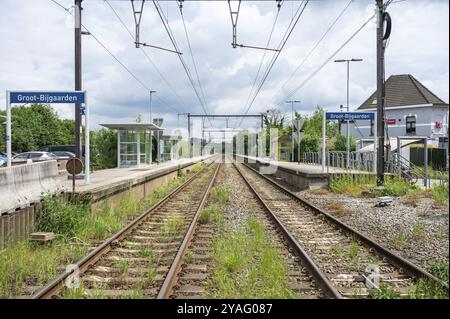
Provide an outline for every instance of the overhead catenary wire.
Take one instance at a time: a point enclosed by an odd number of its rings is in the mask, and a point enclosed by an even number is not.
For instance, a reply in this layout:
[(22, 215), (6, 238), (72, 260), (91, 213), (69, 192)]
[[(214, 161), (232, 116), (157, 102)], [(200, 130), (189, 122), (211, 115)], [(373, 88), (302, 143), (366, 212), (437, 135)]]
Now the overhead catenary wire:
[(192, 62), (197, 79), (198, 84), (203, 100), (203, 101), (207, 108), (208, 109), (207, 103), (202, 85), (200, 79), (197, 67), (197, 64), (192, 50), (191, 43), (189, 39), (188, 33), (184, 17), (183, 11), (180, 7), (180, 13), (182, 20), (184, 31), (188, 46)]
[[(208, 111), (206, 106), (203, 102), (200, 94), (197, 89), (191, 73), (183, 57), (179, 53), (177, 55), (181, 63), (190, 83), (199, 101), (205, 115), (207, 115)], [(178, 45), (169, 25), (167, 24), (166, 19), (158, 1), (153, 0), (153, 3), (163, 25), (168, 35), (170, 40), (176, 51), (180, 52)], [(212, 126), (211, 120), (208, 118), (210, 125)]]
[(320, 44), (330, 32), (336, 24), (341, 18), (354, 0), (350, 0), (340, 12), (320, 38), (310, 50), (295, 69), (291, 74), (289, 77), (282, 85), (273, 95), (271, 99), (271, 103), (274, 103), (276, 99), (275, 98), (282, 93), (283, 90), (289, 82), (294, 76), (302, 67), (317, 48)]
[[(127, 71), (133, 79), (134, 78), (148, 93), (151, 89), (140, 79), (118, 58), (117, 58), (111, 50), (107, 48), (105, 44), (98, 38), (83, 24), (81, 24), (81, 25), (86, 32), (88, 32), (91, 37), (106, 51), (110, 54), (113, 59)], [(73, 14), (69, 9), (65, 7), (55, 0), (50, 0), (54, 3), (63, 9), (69, 14), (73, 17)], [(164, 100), (161, 98), (159, 98), (161, 102), (165, 104), (169, 107), (176, 111), (178, 111), (178, 110), (170, 105)]]
[[(297, 10), (296, 13), (297, 18), (291, 21), (278, 47), (279, 51), (275, 53), (270, 63), (267, 68), (261, 81), (250, 103), (245, 110), (244, 115), (248, 113), (253, 104), (262, 88), (264, 84), (274, 65), (291, 35), (304, 11), (309, 2), (309, 0), (305, 1), (302, 1)], [(241, 125), (244, 118), (242, 118), (239, 125)]]
[(315, 70), (299, 85), (290, 92), (283, 100), (291, 98), (294, 94), (295, 94), (305, 85), (331, 60), (357, 35), (375, 16), (375, 14), (374, 14), (361, 25), (343, 44), (329, 57)]
[[(162, 73), (153, 60), (147, 53), (144, 48), (140, 48), (142, 53), (152, 66), (167, 86), (174, 94), (181, 103), (186, 107), (187, 107), (185, 103), (181, 97), (179, 96), (174, 88), (167, 79)], [(104, 1), (111, 9), (116, 17), (127, 32), (134, 41), (134, 37), (131, 31), (120, 16), (116, 9), (112, 6), (110, 2), (112, 0), (104, 0)], [(154, 96), (161, 101), (161, 98), (157, 95)], [(173, 107), (170, 108), (174, 109)], [(177, 112), (179, 112), (178, 109)]]
[[(246, 102), (245, 105), (249, 105), (248, 104), (252, 95), (257, 81), (265, 58), (268, 51), (266, 50), (264, 50), (264, 52), (258, 68), (257, 73), (254, 80)], [(277, 10), (277, 13), (274, 20), (270, 34), (268, 40), (266, 44), (266, 48), (268, 48), (270, 44), (275, 27), (279, 16), (280, 10)]]

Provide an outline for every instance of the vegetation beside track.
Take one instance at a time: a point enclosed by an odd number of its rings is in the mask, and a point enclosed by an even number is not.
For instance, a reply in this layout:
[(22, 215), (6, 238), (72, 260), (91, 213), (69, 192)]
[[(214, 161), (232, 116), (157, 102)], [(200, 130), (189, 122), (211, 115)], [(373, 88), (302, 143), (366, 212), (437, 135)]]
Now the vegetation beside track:
[[(30, 289), (43, 286), (64, 270), (66, 265), (74, 263), (79, 260), (88, 253), (89, 248), (97, 243), (106, 239), (126, 225), (129, 221), (136, 217), (181, 184), (188, 178), (185, 174), (181, 174), (178, 178), (174, 179), (169, 185), (160, 187), (144, 200), (126, 198), (114, 208), (105, 205), (101, 211), (92, 216), (87, 205), (67, 202), (59, 197), (45, 197), (44, 202), (44, 210), (38, 224), (38, 231), (53, 231), (56, 237), (51, 244), (38, 244), (27, 240), (16, 243), (0, 251), (0, 298), (10, 298), (33, 293)], [(195, 164), (190, 172), (198, 172), (202, 166)]]
[(204, 209), (199, 219), (200, 223), (213, 222), (217, 224), (218, 230), (213, 239), (214, 272), (208, 281), (207, 298), (293, 298), (294, 294), (290, 287), (287, 266), (278, 250), (273, 244), (260, 221), (254, 217), (250, 217), (236, 229), (231, 230), (223, 215), (223, 207), (230, 199), (230, 193), (225, 186), (217, 186), (210, 190), (210, 205)]
[(431, 197), (437, 206), (441, 206), (449, 203), (449, 193), (448, 182), (440, 185), (433, 186), (428, 190), (421, 190), (417, 185), (411, 184), (398, 177), (387, 178), (385, 184), (385, 189), (376, 189), (376, 181), (375, 177), (369, 174), (364, 174), (362, 175), (345, 175), (332, 179), (329, 184), (331, 192), (339, 194), (349, 195), (353, 197), (373, 197), (384, 196), (405, 197), (405, 204), (417, 205), (418, 201), (421, 197)]

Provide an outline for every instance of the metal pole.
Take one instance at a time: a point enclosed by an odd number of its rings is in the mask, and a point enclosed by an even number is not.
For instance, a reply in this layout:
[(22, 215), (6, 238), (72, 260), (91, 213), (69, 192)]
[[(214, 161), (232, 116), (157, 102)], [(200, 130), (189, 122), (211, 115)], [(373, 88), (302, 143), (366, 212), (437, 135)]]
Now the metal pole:
[[(155, 91), (150, 90), (150, 124), (154, 123), (153, 122), (152, 115), (152, 94), (157, 92)], [(152, 140), (153, 132), (150, 128), (150, 161), (149, 163), (151, 164), (153, 160), (152, 153), (152, 146), (153, 142)]]
[(190, 113), (187, 113), (188, 123), (188, 146), (189, 158), (192, 158), (192, 153), (191, 136), (191, 132), (190, 117)]
[[(75, 44), (75, 91), (82, 91), (82, 37), (81, 22), (82, 10), (81, 6), (82, 0), (75, 0), (75, 32), (74, 36)], [(81, 159), (82, 155), (81, 144), (81, 139), (80, 128), (82, 124), (81, 121), (81, 104), (76, 102), (75, 107), (75, 149), (76, 157)]]
[(136, 131), (137, 135), (137, 165), (139, 168), (140, 164), (141, 153), (140, 146), (140, 130), (139, 127)]
[(384, 9), (383, 0), (376, 0), (377, 8), (377, 56), (377, 132), (378, 138), (377, 161), (377, 185), (380, 186), (384, 184), (384, 165), (385, 161), (384, 146), (384, 98), (384, 53), (383, 42), (384, 28), (383, 19)]
[(326, 147), (326, 111), (324, 111), (323, 114), (322, 133), (322, 172), (325, 172), (325, 165)]
[(427, 138), (424, 138), (424, 179), (423, 183), (426, 189), (428, 186), (428, 151)]
[(90, 131), (89, 106), (87, 100), (87, 94), (88, 93), (84, 92), (85, 96), (85, 147), (85, 184), (89, 184), (90, 182)]
[[(373, 173), (376, 174), (377, 174), (377, 152), (378, 146), (377, 148), (378, 143), (377, 134), (377, 125), (374, 124), (374, 135), (373, 133), (374, 139), (374, 144), (373, 163)], [(377, 123), (377, 114), (375, 111), (374, 116), (374, 123)]]
[(259, 143), (260, 144), (259, 147), (260, 151), (259, 152), (259, 157), (263, 157), (263, 149), (264, 129), (264, 125), (263, 116), (261, 113), (261, 133)]
[(120, 135), (121, 131), (119, 128), (117, 131), (117, 167), (120, 168), (120, 159), (121, 155), (120, 146)]
[[(350, 167), (350, 131), (349, 129), (350, 121), (348, 118), (347, 122), (347, 126), (346, 131), (347, 143), (346, 147), (347, 151), (347, 164), (346, 166), (348, 170)], [(347, 114), (349, 111), (349, 66), (350, 62), (351, 61), (347, 60)]]
[(6, 90), (6, 142), (7, 162), (7, 167), (11, 167), (12, 163), (12, 143), (11, 128), (12, 116), (11, 111), (10, 96), (10, 92)]
[(294, 118), (293, 105), (294, 101), (291, 101), (291, 111), (292, 119), (291, 126), (292, 124), (291, 141), (291, 161), (294, 162)]

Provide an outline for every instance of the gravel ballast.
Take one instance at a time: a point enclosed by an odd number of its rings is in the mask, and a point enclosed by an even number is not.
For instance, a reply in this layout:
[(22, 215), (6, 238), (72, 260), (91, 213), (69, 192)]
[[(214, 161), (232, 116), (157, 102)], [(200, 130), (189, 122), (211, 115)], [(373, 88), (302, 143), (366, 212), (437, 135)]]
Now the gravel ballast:
[(348, 225), (356, 229), (419, 266), (425, 268), (429, 265), (436, 262), (448, 262), (449, 256), (449, 215), (448, 206), (437, 208), (433, 206), (432, 201), (428, 198), (420, 198), (417, 207), (407, 205), (401, 197), (394, 197), (393, 202), (384, 207), (375, 207), (377, 198), (355, 198), (350, 196), (323, 191), (305, 190), (296, 193), (301, 197), (330, 213)]

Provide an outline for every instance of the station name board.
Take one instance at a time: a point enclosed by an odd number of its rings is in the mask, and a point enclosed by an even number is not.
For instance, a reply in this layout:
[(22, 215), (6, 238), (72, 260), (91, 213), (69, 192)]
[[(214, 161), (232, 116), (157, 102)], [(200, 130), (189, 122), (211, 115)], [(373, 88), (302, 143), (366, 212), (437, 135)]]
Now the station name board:
[(372, 112), (326, 112), (326, 119), (329, 120), (374, 120), (374, 113)]
[(76, 92), (10, 92), (10, 103), (85, 103), (85, 92), (80, 92), (74, 91)]

